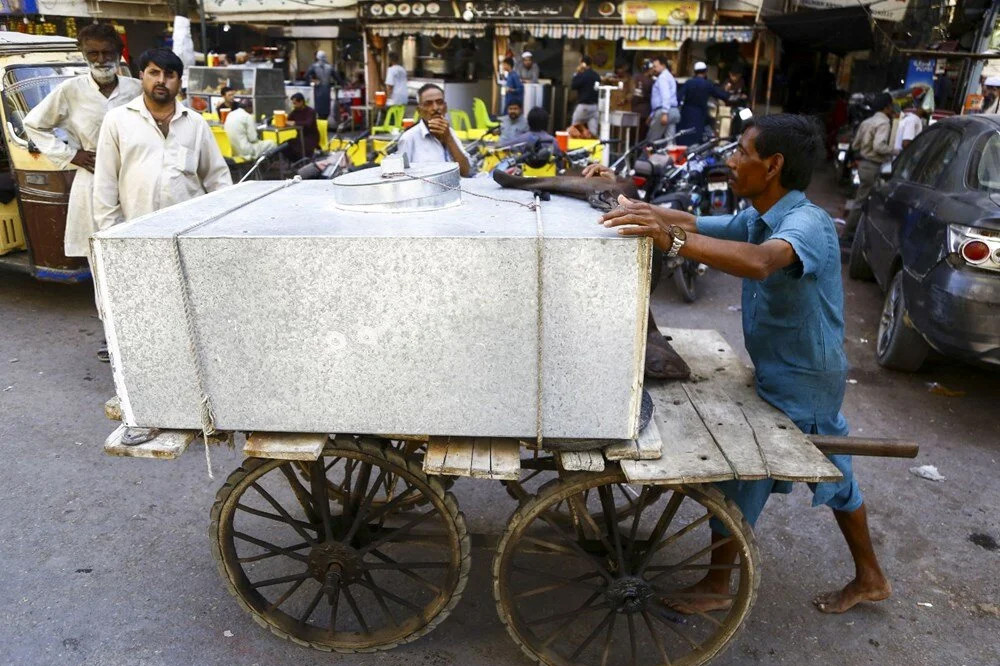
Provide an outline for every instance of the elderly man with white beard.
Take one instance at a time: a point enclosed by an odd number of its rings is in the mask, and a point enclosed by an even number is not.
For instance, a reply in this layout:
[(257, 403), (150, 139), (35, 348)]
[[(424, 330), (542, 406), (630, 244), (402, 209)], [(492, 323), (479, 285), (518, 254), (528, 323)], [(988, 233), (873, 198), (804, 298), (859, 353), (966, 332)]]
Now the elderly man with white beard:
[[(98, 136), (106, 113), (111, 109), (126, 104), (141, 93), (141, 83), (135, 79), (118, 76), (117, 71), (123, 47), (122, 41), (112, 24), (89, 24), (78, 32), (78, 45), (88, 64), (88, 73), (65, 80), (28, 113), (23, 121), (27, 134), (41, 152), (60, 169), (76, 168), (70, 194), (64, 241), (64, 251), (67, 256), (89, 257), (89, 236), (97, 229), (92, 210), (92, 191)], [(102, 346), (97, 357), (104, 362), (108, 360), (106, 346)], [(55, 134), (58, 129), (69, 139), (68, 143)]]

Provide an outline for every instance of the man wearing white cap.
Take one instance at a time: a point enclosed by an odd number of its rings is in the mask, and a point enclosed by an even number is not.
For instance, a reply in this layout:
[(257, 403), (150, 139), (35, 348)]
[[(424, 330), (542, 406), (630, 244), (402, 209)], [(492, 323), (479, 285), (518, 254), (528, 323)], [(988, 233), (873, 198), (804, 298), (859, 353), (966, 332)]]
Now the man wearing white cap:
[(679, 138), (677, 143), (683, 145), (693, 145), (703, 142), (706, 129), (709, 123), (708, 101), (711, 96), (727, 102), (731, 95), (707, 78), (707, 65), (703, 62), (696, 62), (694, 66), (694, 76), (685, 83), (678, 92), (678, 100), (681, 106), (680, 119), (677, 128), (678, 132), (688, 129), (694, 130)]
[(1000, 113), (1000, 76), (988, 76), (984, 83), (984, 99), (981, 113), (986, 114), (996, 114)]
[(540, 72), (538, 64), (533, 61), (533, 56), (532, 52), (526, 50), (521, 55), (520, 61), (515, 67), (515, 71), (523, 82), (529, 82), (538, 83), (540, 76)]

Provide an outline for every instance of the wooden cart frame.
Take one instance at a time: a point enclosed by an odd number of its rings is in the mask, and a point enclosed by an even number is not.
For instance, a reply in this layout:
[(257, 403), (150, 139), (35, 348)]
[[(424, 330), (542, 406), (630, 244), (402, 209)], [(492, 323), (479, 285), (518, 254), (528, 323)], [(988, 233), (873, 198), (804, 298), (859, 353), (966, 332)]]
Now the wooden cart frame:
[[(547, 665), (588, 664), (704, 664), (723, 651), (737, 634), (755, 600), (761, 568), (753, 532), (738, 510), (711, 482), (738, 479), (835, 480), (841, 476), (819, 449), (782, 414), (756, 397), (750, 372), (716, 331), (665, 330), (693, 370), (692, 380), (647, 386), (655, 403), (654, 421), (637, 441), (614, 442), (597, 451), (553, 452), (531, 448), (535, 442), (482, 438), (252, 433), (243, 450), (249, 456), (220, 489), (211, 512), (211, 547), (227, 587), (254, 620), (277, 635), (305, 646), (336, 652), (365, 652), (392, 648), (427, 634), (455, 608), (466, 585), (474, 543), (493, 549), (493, 592), (501, 622), (529, 659)], [(498, 540), (470, 535), (450, 487), (457, 476), (500, 480), (517, 505)], [(133, 448), (121, 445), (122, 427), (104, 445), (111, 455), (170, 458), (180, 455), (197, 436), (194, 432), (165, 431), (151, 442)], [(727, 592), (693, 586), (706, 573), (729, 573)], [(863, 447), (842, 438), (822, 443), (828, 452), (864, 452)], [(915, 456), (915, 447), (887, 443), (877, 454)], [(736, 544), (735, 561), (719, 561), (712, 555), (724, 544)]]

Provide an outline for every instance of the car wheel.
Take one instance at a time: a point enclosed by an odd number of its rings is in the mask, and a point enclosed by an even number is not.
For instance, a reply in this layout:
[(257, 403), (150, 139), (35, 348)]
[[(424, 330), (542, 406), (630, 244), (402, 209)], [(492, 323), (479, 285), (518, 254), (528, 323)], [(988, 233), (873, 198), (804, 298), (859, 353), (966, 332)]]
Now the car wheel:
[(874, 274), (863, 253), (864, 247), (866, 240), (866, 221), (863, 215), (856, 228), (850, 251), (848, 265), (848, 274), (851, 279), (865, 281), (870, 281), (874, 280)]
[(915, 372), (922, 366), (929, 352), (929, 346), (919, 333), (910, 324), (907, 317), (902, 283), (903, 271), (899, 270), (894, 274), (887, 291), (879, 326), (876, 353), (877, 362), (884, 367), (898, 371)]

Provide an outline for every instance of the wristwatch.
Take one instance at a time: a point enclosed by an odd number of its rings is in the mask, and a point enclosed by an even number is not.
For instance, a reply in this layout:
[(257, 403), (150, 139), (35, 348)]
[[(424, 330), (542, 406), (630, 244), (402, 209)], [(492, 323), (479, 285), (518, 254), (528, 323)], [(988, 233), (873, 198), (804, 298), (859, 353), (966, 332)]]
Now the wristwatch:
[(683, 246), (686, 242), (686, 232), (680, 226), (674, 225), (669, 230), (672, 240), (672, 244), (666, 256), (669, 258), (676, 257)]

